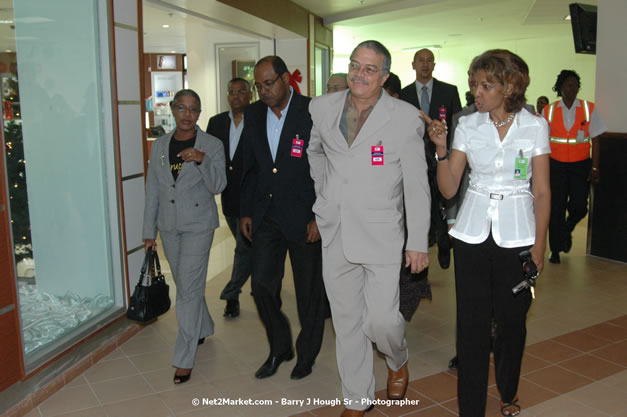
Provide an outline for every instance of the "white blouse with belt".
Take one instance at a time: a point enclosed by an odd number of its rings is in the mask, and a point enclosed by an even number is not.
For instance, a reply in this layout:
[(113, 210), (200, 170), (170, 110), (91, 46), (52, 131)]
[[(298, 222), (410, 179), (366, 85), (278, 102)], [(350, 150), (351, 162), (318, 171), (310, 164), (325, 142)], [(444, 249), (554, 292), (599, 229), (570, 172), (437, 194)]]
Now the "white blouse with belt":
[(550, 153), (548, 124), (545, 119), (523, 109), (517, 113), (503, 141), (500, 140), (496, 127), (490, 122), (489, 113), (476, 113), (460, 118), (455, 134), (453, 148), (465, 153), (471, 169), (469, 187), (465, 195), (454, 226), (450, 232), (451, 236), (467, 243), (476, 244), (485, 241), (491, 232), (494, 240), (498, 246), (508, 248), (533, 245), (535, 241), (535, 222), (533, 196), (531, 192), (532, 158), (539, 155)]

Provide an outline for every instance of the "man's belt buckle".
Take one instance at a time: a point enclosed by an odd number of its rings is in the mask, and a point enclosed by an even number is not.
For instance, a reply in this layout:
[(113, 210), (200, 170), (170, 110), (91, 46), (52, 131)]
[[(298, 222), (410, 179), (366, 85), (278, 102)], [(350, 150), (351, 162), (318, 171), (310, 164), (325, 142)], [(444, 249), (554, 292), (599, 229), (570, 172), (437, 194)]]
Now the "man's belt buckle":
[(503, 200), (504, 196), (503, 194), (491, 193), (490, 192), (489, 197), (490, 199), (497, 200)]

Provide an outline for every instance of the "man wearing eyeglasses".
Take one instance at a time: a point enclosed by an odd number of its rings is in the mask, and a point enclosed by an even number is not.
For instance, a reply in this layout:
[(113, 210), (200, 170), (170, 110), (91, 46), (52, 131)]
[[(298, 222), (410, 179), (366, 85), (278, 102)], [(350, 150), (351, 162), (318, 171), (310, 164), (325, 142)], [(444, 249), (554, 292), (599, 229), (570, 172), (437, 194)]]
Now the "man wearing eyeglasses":
[(264, 324), (270, 346), (270, 354), (255, 374), (258, 379), (273, 376), (282, 362), (291, 360), (294, 356), (289, 321), (281, 310), (281, 288), (287, 251), (291, 261), (298, 312), (301, 329), (296, 341), (297, 362), (291, 373), (291, 379), (300, 379), (310, 374), (322, 343), (325, 310), (324, 287), (321, 276), (321, 260), (320, 237), (312, 209), (315, 198), (314, 186), (305, 150), (308, 146), (312, 123), (308, 111), (309, 98), (300, 95), (290, 87), (290, 75), (284, 62), (279, 56), (268, 56), (258, 61), (254, 68), (255, 86), (261, 100), (247, 107), (245, 114), (246, 123), (242, 136), (244, 155), (244, 173), (242, 186), (240, 219), (242, 234), (252, 242), (253, 261), (252, 282), (253, 296), (261, 319)]
[[(415, 53), (412, 66), (416, 74), (416, 81), (401, 90), (401, 99), (413, 105), (424, 112), (432, 119), (445, 119), (449, 130), (447, 140), (450, 149), (452, 131), (451, 126), (453, 115), (461, 110), (461, 104), (457, 87), (433, 78), (433, 71), (435, 67), (434, 54), (428, 49), (421, 49)], [(429, 169), (429, 175), (432, 203), (431, 211), (430, 244), (437, 241), (438, 247), (438, 258), (440, 266), (445, 270), (450, 266), (450, 249), (451, 245), (446, 220), (443, 214), (443, 208), (447, 204), (440, 194), (435, 176), (437, 164), (435, 157), (435, 148), (432, 142), (426, 138), (425, 148)]]
[[(385, 356), (388, 369), (387, 394), (390, 399), (399, 400), (405, 396), (409, 376), (407, 367), (408, 353), (404, 332), (405, 322), (399, 310), (399, 273), (402, 266), (417, 274), (428, 267), (427, 240), (430, 200), (423, 141), (424, 123), (412, 106), (387, 94), (382, 88), (389, 75), (391, 60), (388, 50), (377, 41), (364, 41), (352, 51), (348, 77), (349, 90), (325, 95), (313, 99), (310, 105), (313, 126), (308, 152), (317, 198), (313, 208), (322, 238), (323, 274), (336, 335), (336, 349), (345, 407), (342, 417), (363, 416), (374, 400), (373, 341)], [(407, 243), (404, 251), (405, 222), (407, 226)]]
[(235, 78), (228, 82), (227, 93), (227, 100), (231, 110), (217, 115), (210, 119), (207, 128), (207, 133), (217, 137), (222, 141), (225, 153), (227, 184), (221, 195), (222, 210), (228, 225), (236, 241), (231, 278), (222, 291), (220, 297), (227, 302), (223, 316), (229, 318), (234, 318), (240, 315), (239, 295), (243, 286), (251, 273), (252, 267), (252, 251), (249, 242), (240, 231), (240, 186), (242, 178), (242, 165), (243, 157), (242, 146), (239, 146), (241, 134), (244, 127), (244, 110), (250, 103), (252, 96), (249, 83), (245, 79)]

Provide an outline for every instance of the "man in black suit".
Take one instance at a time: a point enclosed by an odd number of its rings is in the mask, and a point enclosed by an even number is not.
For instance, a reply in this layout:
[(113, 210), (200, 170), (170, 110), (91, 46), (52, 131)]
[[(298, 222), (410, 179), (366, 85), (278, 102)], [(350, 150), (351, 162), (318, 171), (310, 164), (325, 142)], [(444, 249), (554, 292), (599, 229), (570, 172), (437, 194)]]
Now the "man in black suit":
[(308, 109), (310, 99), (295, 92), (289, 85), (290, 77), (287, 67), (279, 56), (267, 56), (258, 62), (254, 69), (255, 85), (261, 100), (249, 106), (245, 112), (246, 125), (242, 135), (244, 150), (244, 173), (241, 198), (241, 231), (252, 242), (253, 260), (252, 284), (253, 294), (260, 317), (265, 326), (270, 348), (269, 357), (254, 375), (258, 378), (265, 378), (273, 375), (281, 363), (293, 359), (292, 340), (289, 321), (282, 312), (280, 295), (286, 255), (289, 250), (301, 330), (296, 341), (297, 363), (291, 374), (291, 379), (299, 379), (309, 375), (322, 343), (325, 309), (322, 273), (320, 237), (312, 209), (315, 199), (314, 183), (311, 177), (306, 149), (308, 145), (312, 124)]
[(242, 178), (242, 167), (243, 155), (242, 148), (239, 144), (244, 125), (244, 110), (250, 103), (252, 96), (249, 83), (241, 78), (234, 78), (228, 84), (227, 99), (231, 110), (217, 115), (210, 119), (207, 128), (207, 133), (217, 137), (222, 141), (225, 153), (227, 185), (221, 194), (222, 210), (228, 225), (236, 241), (231, 279), (226, 285), (219, 297), (227, 302), (224, 312), (224, 317), (234, 318), (240, 315), (239, 296), (242, 287), (252, 272), (252, 252), (250, 242), (240, 233), (240, 186)]
[[(415, 53), (412, 66), (416, 73), (416, 81), (401, 90), (401, 99), (413, 105), (424, 112), (432, 119), (446, 119), (447, 126), (451, 126), (453, 115), (461, 110), (461, 104), (457, 87), (437, 80), (432, 75), (435, 65), (434, 55), (429, 49), (421, 49)], [(436, 174), (437, 163), (435, 159), (435, 145), (425, 136), (425, 152), (427, 159), (429, 180), (431, 191), (431, 226), (429, 234), (430, 243), (434, 241), (438, 243), (438, 258), (441, 268), (446, 269), (450, 264), (450, 241), (445, 216), (443, 215), (446, 202), (441, 196), (437, 187)], [(449, 127), (447, 140), (449, 147), (452, 131)]]

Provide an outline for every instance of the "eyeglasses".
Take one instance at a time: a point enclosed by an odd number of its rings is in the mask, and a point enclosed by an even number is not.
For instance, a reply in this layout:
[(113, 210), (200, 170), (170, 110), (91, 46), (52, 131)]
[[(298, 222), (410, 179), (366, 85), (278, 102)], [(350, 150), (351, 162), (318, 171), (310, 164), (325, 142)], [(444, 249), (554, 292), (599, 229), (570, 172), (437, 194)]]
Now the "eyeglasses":
[(265, 89), (270, 90), (279, 79), (282, 75), (278, 75), (273, 81), (265, 81), (261, 84), (259, 83), (255, 83), (253, 87), (259, 92)]
[(250, 92), (247, 90), (240, 90), (236, 91), (230, 90), (227, 93), (227, 95), (232, 97), (240, 95), (245, 95)]
[(349, 64), (349, 72), (355, 72), (359, 73), (363, 70), (364, 73), (369, 76), (372, 76), (378, 72), (382, 71), (382, 70), (373, 65), (366, 65), (362, 67), (361, 64), (355, 61), (351, 61)]
[(173, 109), (177, 112), (180, 113), (184, 113), (188, 111), (193, 114), (199, 114), (201, 111), (201, 109), (197, 107), (189, 107), (185, 105), (181, 104), (177, 105), (175, 105)]

